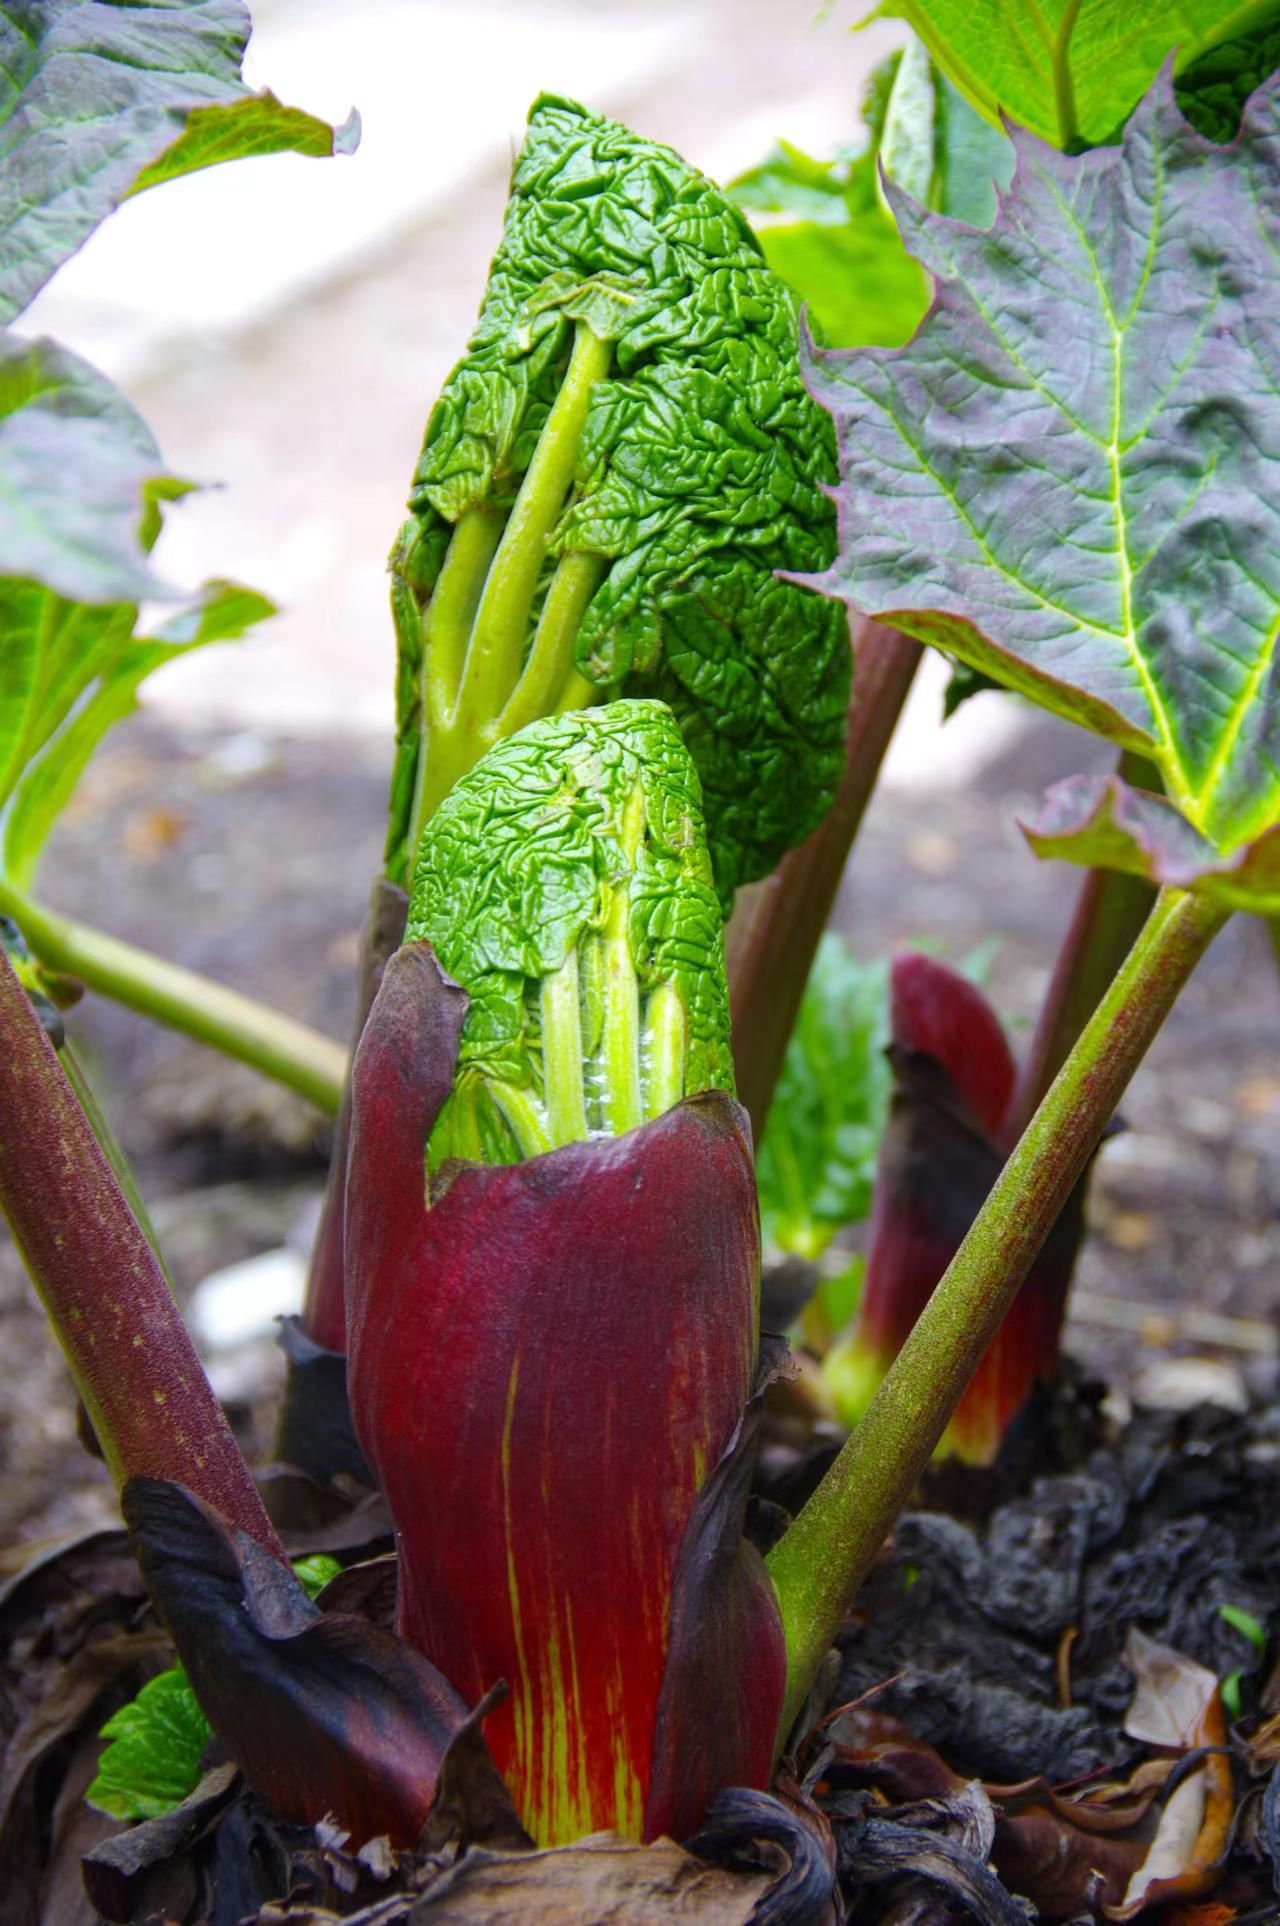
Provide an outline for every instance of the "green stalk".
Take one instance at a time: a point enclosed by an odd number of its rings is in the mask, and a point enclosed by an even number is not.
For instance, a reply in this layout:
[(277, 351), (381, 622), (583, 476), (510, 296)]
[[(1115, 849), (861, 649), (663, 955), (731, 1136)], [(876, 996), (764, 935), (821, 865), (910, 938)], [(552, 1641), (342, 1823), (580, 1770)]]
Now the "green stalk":
[(602, 1037), (603, 1081), (602, 1103), (604, 1127), (617, 1136), (639, 1125), (645, 1116), (641, 1092), (640, 1010), (639, 985), (631, 953), (629, 932), (630, 886), (644, 824), (644, 795), (638, 785), (629, 796), (623, 812), (621, 835), (627, 874), (621, 885), (609, 889), (602, 940), (603, 980), (603, 1014)]
[(1127, 958), (1048, 1092), (869, 1408), (819, 1487), (767, 1560), (781, 1607), (788, 1652), (788, 1685), (781, 1737), (799, 1713), (821, 1662), (895, 1518), (918, 1481), (1049, 1230), (1084, 1170), (1120, 1098), (1199, 958), (1230, 913), (1205, 898), (1164, 889)]
[(667, 983), (659, 986), (650, 997), (645, 1014), (644, 1065), (646, 1091), (644, 1109), (645, 1119), (650, 1120), (663, 1114), (683, 1098), (687, 1044), (687, 1023), (684, 1007), (674, 985)]
[[(438, 649), (429, 604), (423, 661), (424, 703), (430, 734), (420, 753), (409, 841), (411, 853), (443, 797), (495, 742), (534, 719), (567, 691), (576, 626), (608, 563), (588, 555), (565, 556), (557, 567), (527, 665), (525, 653), (530, 614), (553, 531), (571, 485), (592, 388), (607, 375), (612, 351), (583, 320), (578, 322), (566, 374), (543, 428), (500, 539), (485, 552), (494, 524), (482, 533), (469, 522), (474, 510), (459, 520), (433, 600), (447, 589), (448, 611)], [(460, 534), (464, 549), (452, 576), (450, 569)], [(597, 691), (587, 682), (588, 695), (569, 706), (583, 706)], [(474, 608), (465, 639), (460, 630)]]
[(495, 738), (509, 736), (544, 714), (561, 712), (561, 699), (588, 691), (586, 697), (568, 702), (568, 707), (582, 707), (595, 698), (599, 690), (572, 668), (573, 643), (584, 612), (610, 565), (605, 557), (577, 551), (561, 557), (544, 603), (527, 663), (516, 688), (497, 720)]
[(77, 977), (91, 989), (245, 1063), (300, 1094), (331, 1118), (338, 1113), (346, 1067), (346, 1053), (331, 1039), (236, 992), (123, 941), (51, 911), (8, 884), (0, 883), (0, 911), (16, 920), (33, 955), (46, 967)]
[(542, 980), (540, 996), (545, 1109), (550, 1146), (556, 1147), (586, 1138), (588, 1134), (584, 1090), (582, 1036), (578, 959), (576, 950), (571, 950), (562, 965)]

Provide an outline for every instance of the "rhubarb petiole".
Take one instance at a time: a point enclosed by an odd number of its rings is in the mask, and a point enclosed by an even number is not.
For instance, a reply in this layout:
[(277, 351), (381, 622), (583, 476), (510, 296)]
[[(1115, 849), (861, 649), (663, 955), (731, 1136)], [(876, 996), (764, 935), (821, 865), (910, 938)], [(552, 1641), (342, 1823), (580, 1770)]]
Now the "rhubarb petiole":
[(45, 907), (7, 884), (0, 884), (0, 912), (9, 915), (19, 926), (34, 956), (50, 969), (76, 977), (90, 989), (248, 1065), (305, 1097), (329, 1117), (337, 1114), (348, 1060), (342, 1047), (320, 1033), (233, 990)]
[(821, 1662), (878, 1550), (925, 1468), (1039, 1249), (1085, 1169), (1125, 1089), (1192, 970), (1230, 912), (1203, 896), (1166, 889), (1020, 1141), (868, 1409), (817, 1490), (767, 1559), (781, 1605), (788, 1649), (786, 1728), (799, 1712)]
[(587, 1137), (578, 962), (577, 952), (571, 950), (562, 964), (543, 979), (540, 995), (547, 1143), (556, 1146)]
[(670, 984), (660, 986), (649, 999), (645, 1016), (643, 1059), (646, 1118), (652, 1118), (660, 1115), (680, 1100), (684, 1093), (684, 1068), (688, 1042), (685, 1008), (676, 992)]
[(607, 572), (608, 565), (604, 558), (582, 551), (561, 556), (549, 587), (526, 664), (516, 688), (498, 718), (494, 739), (508, 736), (544, 714), (588, 706), (601, 692), (572, 668), (575, 637), (587, 605)]

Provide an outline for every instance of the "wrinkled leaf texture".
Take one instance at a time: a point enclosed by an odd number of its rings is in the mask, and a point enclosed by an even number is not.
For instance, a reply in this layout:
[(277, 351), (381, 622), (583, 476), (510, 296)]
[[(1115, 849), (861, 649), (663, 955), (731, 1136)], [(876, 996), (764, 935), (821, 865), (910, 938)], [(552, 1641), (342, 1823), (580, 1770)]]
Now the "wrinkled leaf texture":
[(1121, 146), (1067, 158), (1018, 131), (1016, 174), (991, 230), (981, 233), (894, 198), (906, 241), (937, 278), (936, 301), (915, 340), (900, 352), (805, 351), (806, 378), (836, 422), (841, 459), (839, 560), (821, 584), (856, 608), (897, 625), (1157, 763), (1171, 799), (1201, 835), (1229, 853), (1265, 831), (1280, 815), (1280, 697), (1274, 656), (1280, 621), (1280, 353), (1278, 162), (1280, 79), (1251, 97), (1237, 142), (1221, 148), (1195, 132), (1178, 112), (1167, 70), (1132, 116)]
[[(420, 845), (406, 936), (430, 942), (447, 974), (466, 985), (471, 999), (459, 1061), (523, 1087), (541, 1085), (539, 1039), (527, 992), (563, 964), (600, 920), (604, 889), (628, 879), (628, 942), (642, 998), (663, 984), (673, 986), (686, 1015), (686, 1089), (733, 1088), (733, 1074), (721, 918), (707, 851), (697, 774), (669, 711), (657, 702), (631, 701), (539, 721), (491, 749), (479, 766), (459, 781), (436, 813)], [(644, 797), (644, 834), (633, 861), (626, 851), (624, 822), (636, 790)]]
[[(593, 390), (579, 452), (575, 487), (551, 540), (552, 552), (590, 551), (614, 562), (583, 617), (576, 648), (583, 673), (613, 693), (660, 697), (673, 709), (702, 778), (717, 885), (726, 901), (738, 883), (762, 875), (821, 818), (839, 778), (850, 669), (846, 623), (774, 571), (820, 569), (832, 555), (833, 514), (823, 489), (834, 473), (829, 434), (806, 396), (796, 367), (796, 299), (768, 269), (744, 216), (672, 151), (555, 96), (535, 101), (477, 327), (432, 412), (410, 502), (426, 551), (469, 506), (510, 502), (560, 384), (572, 332), (564, 291), (602, 274), (625, 285), (630, 309), (613, 342), (612, 373)], [(401, 663), (401, 737), (417, 736), (415, 664)]]
[(216, 162), (289, 149), (313, 156), (352, 151), (360, 136), (355, 115), (340, 129), (281, 103), (270, 93), (251, 94), (239, 76), (251, 24), (242, 0), (145, 0), (144, 4), (109, 4), (104, 0), (7, 0), (0, 7), (0, 66), (5, 82), (0, 108), (0, 322), (14, 319), (60, 266), (129, 194)]

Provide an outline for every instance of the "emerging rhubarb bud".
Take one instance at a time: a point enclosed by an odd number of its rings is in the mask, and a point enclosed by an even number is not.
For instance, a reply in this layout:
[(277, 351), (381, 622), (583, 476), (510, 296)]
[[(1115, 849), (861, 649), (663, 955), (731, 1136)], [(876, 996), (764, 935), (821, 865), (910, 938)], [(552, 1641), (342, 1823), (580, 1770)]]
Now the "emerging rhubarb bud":
[(628, 703), (541, 722), (493, 750), (438, 811), (421, 846), (406, 946), (390, 963), (355, 1059), (347, 1227), (349, 1387), (357, 1431), (395, 1517), (400, 1556), (399, 1629), (473, 1703), (500, 1677), (512, 1692), (484, 1732), (529, 1832), (546, 1844), (608, 1826), (634, 1837), (690, 1830), (718, 1787), (768, 1784), (786, 1667), (775, 1601), (760, 1559), (742, 1540), (748, 1410), (757, 1369), (758, 1229), (748, 1130), (732, 1097), (720, 921), (705, 852), (696, 777), (669, 714), (657, 703)]
[(429, 942), (445, 972), (466, 986), (470, 1000), (453, 1094), (436, 1124), (428, 1151), (433, 1168), (449, 1155), (502, 1164), (600, 1134), (618, 1135), (668, 1110), (686, 1094), (733, 1087), (722, 925), (703, 831), (697, 778), (669, 711), (659, 703), (635, 701), (547, 720), (501, 746), (451, 792), (423, 837), (406, 937)]
[[(966, 978), (923, 954), (896, 955), (891, 969), (891, 1059), (895, 1088), (878, 1164), (863, 1296), (851, 1331), (829, 1354), (823, 1367), (841, 1418), (851, 1425), (859, 1420), (998, 1177), (1009, 1148), (1004, 1132), (1015, 1092), (1016, 1065), (998, 1020), (987, 1001)], [(943, 1445), (967, 1462), (990, 1463), (1011, 1420), (1024, 1406), (1035, 1384), (1054, 1377), (1067, 1291), (1083, 1231), (1083, 1185), (1073, 1193), (957, 1410)]]

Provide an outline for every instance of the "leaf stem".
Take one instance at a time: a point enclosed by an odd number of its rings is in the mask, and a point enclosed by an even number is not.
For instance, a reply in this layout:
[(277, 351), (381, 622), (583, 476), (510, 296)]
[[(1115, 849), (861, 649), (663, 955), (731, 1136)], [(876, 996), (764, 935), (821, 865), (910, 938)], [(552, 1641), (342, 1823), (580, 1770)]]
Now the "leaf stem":
[(598, 338), (585, 321), (579, 321), (567, 370), (534, 451), (488, 573), (472, 629), (454, 723), (468, 733), (497, 717), (517, 686), (523, 662), (529, 615), (547, 551), (547, 544), (572, 481), (592, 387), (608, 373), (612, 347)]
[(338, 1113), (346, 1065), (346, 1053), (328, 1037), (233, 990), (121, 940), (52, 911), (6, 883), (0, 882), (0, 909), (18, 923), (33, 955), (47, 967), (79, 978), (87, 987), (252, 1067), (303, 1096), (330, 1118)]
[(0, 950), (0, 1062), (3, 1066), (3, 1100), (0, 1104), (0, 1206), (53, 1326), (116, 1484), (137, 1476), (177, 1480), (285, 1563), (281, 1547), (191, 1343), (166, 1281), (7, 956)]
[(540, 992), (544, 1091), (547, 1131), (552, 1147), (586, 1139), (588, 1132), (585, 1104), (578, 957), (572, 948), (562, 964), (542, 980)]
[(1059, 145), (1065, 151), (1070, 151), (1079, 139), (1078, 113), (1070, 61), (1070, 47), (1080, 11), (1081, 0), (1066, 0), (1053, 48), (1053, 62), (1055, 105), (1059, 130)]
[(917, 640), (865, 619), (858, 627), (854, 643), (854, 678), (849, 714), (845, 772), (831, 809), (818, 828), (761, 883), (740, 891), (726, 935), (726, 959), (730, 989), (736, 1081), (739, 1099), (750, 1115), (755, 1143), (759, 1145), (820, 937), (828, 921), (848, 857), (924, 649)]
[[(505, 738), (547, 713), (562, 712), (559, 699), (572, 691), (574, 639), (587, 606), (607, 571), (608, 559), (588, 552), (575, 552), (561, 556), (546, 597), (527, 662), (516, 688), (497, 719), (495, 738)], [(579, 674), (576, 679), (589, 694), (585, 701), (594, 700), (600, 691)], [(581, 698), (566, 705), (573, 708), (586, 706)]]
[(1083, 1171), (1128, 1083), (1194, 967), (1230, 912), (1204, 898), (1165, 889), (1123, 965), (1011, 1156), (990, 1195), (858, 1427), (768, 1561), (780, 1602), (788, 1649), (788, 1693), (782, 1735), (799, 1711), (820, 1663), (894, 1519), (916, 1484), (1047, 1234)]

